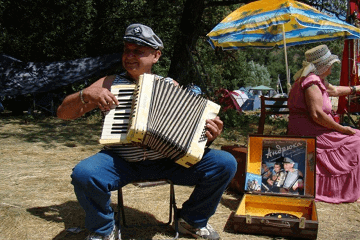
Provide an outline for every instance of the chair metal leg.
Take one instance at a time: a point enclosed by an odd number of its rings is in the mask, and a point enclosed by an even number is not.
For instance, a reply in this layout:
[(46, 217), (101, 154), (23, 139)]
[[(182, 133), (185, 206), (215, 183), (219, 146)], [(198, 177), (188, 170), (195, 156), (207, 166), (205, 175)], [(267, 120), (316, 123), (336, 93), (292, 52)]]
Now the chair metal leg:
[(178, 209), (176, 205), (175, 192), (174, 188), (174, 184), (169, 180), (168, 181), (170, 185), (170, 223), (171, 221), (171, 209), (173, 209), (174, 213), (174, 219), (175, 237), (174, 236), (173, 240), (178, 239), (179, 235), (178, 226)]
[(178, 210), (176, 204), (175, 195), (174, 184), (169, 180), (165, 180), (169, 183), (170, 187), (170, 197), (169, 216), (169, 220), (167, 223), (153, 224), (133, 225), (128, 225), (126, 222), (124, 205), (122, 188), (120, 187), (118, 190), (118, 226), (120, 230), (121, 228), (121, 220), (123, 225), (123, 226), (128, 228), (135, 227), (145, 227), (162, 226), (166, 226), (171, 225), (173, 213), (174, 215), (174, 226), (176, 234), (173, 240), (178, 239), (179, 234), (178, 229)]
[(123, 200), (123, 197), (122, 188), (121, 186), (118, 190), (118, 226), (120, 230), (121, 224), (121, 219), (123, 222), (123, 224), (126, 228), (125, 215)]

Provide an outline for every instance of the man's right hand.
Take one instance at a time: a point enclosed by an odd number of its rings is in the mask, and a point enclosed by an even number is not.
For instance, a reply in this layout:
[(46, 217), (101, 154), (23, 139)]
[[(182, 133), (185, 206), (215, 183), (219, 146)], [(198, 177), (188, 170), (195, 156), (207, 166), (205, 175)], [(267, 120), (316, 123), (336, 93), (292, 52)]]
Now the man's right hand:
[(112, 105), (119, 105), (119, 102), (115, 96), (106, 88), (95, 86), (88, 86), (90, 87), (84, 89), (83, 91), (83, 95), (84, 101), (97, 107), (102, 111), (108, 111), (110, 110)]
[(116, 98), (110, 91), (112, 83), (116, 76), (113, 75), (111, 76), (104, 77), (98, 80), (88, 87), (83, 90), (82, 94), (83, 100), (85, 104), (81, 101), (81, 97), (79, 92), (74, 93), (68, 96), (64, 99), (62, 103), (59, 107), (57, 111), (57, 116), (62, 119), (66, 120), (75, 119), (92, 110), (98, 107), (103, 111), (109, 111), (114, 104), (116, 105), (120, 104)]

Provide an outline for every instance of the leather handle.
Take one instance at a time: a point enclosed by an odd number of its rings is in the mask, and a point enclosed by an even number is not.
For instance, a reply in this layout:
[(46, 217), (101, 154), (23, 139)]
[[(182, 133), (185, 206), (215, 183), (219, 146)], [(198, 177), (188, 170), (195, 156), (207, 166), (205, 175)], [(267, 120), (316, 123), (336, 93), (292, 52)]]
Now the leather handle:
[(262, 220), (261, 222), (266, 225), (278, 227), (282, 227), (289, 228), (291, 227), (289, 222), (285, 221), (284, 221), (281, 223), (274, 222), (267, 220)]

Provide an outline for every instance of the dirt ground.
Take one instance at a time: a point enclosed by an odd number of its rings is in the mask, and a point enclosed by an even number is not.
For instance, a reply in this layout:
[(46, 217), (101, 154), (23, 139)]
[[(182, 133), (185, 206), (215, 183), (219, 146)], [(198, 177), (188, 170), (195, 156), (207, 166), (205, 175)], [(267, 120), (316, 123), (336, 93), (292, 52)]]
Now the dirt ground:
[[(92, 119), (71, 121), (64, 121), (54, 118), (31, 119), (24, 117), (12, 117), (0, 113), (0, 240), (26, 240), (68, 239), (72, 240), (84, 239), (88, 233), (84, 228), (84, 213), (77, 201), (70, 183), (70, 176), (73, 166), (81, 160), (97, 152), (101, 147), (98, 143), (101, 130), (101, 126), (96, 118)], [(318, 239), (360, 239), (360, 205), (356, 203), (341, 204), (337, 205), (317, 202), (316, 205), (319, 223)], [(130, 222), (146, 222), (167, 221), (168, 213), (168, 185), (140, 189), (132, 185), (128, 185), (124, 189), (125, 210)], [(267, 236), (239, 234), (234, 232), (232, 228), (228, 226), (230, 214), (237, 209), (241, 198), (239, 194), (231, 192), (225, 193), (215, 214), (210, 220), (210, 224), (217, 230), (223, 239), (275, 239)], [(158, 227), (152, 228), (139, 227), (122, 229), (123, 239), (172, 239), (174, 232), (171, 227)], [(193, 188), (175, 186), (176, 200), (179, 207), (191, 194)], [(230, 143), (220, 138), (213, 146), (217, 148)], [(113, 192), (112, 207), (117, 210), (117, 193)], [(178, 239), (192, 239), (182, 236)], [(79, 229), (79, 233), (70, 231)]]

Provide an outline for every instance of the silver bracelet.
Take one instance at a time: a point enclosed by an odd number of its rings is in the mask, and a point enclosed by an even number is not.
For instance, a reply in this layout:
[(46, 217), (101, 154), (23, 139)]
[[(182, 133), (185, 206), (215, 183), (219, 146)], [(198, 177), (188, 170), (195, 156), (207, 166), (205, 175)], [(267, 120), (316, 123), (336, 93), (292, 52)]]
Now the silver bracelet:
[(83, 94), (83, 90), (80, 90), (79, 94), (81, 102), (84, 104), (86, 104), (88, 103), (84, 101)]

